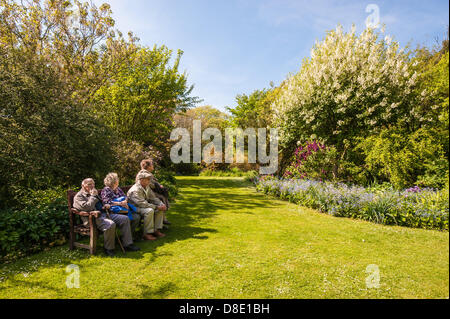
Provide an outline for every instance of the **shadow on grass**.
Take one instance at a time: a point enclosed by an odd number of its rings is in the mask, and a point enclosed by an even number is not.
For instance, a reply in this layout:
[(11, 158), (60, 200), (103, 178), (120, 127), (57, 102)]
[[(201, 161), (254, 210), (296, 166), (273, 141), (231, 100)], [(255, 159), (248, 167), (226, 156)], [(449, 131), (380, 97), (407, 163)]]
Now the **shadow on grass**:
[(175, 291), (177, 288), (175, 284), (171, 282), (167, 283), (164, 283), (160, 285), (160, 286), (156, 288), (152, 288), (145, 285), (138, 285), (138, 286), (141, 290), (141, 298), (146, 299), (161, 299), (167, 297), (170, 293)]
[[(39, 281), (30, 281), (22, 280), (15, 278), (12, 277), (8, 279), (11, 285), (18, 286), (26, 287), (29, 289), (34, 289), (32, 288), (40, 289), (44, 289), (55, 292), (60, 295), (64, 294), (65, 291), (67, 291), (67, 288), (58, 288), (54, 286), (49, 285), (44, 281), (43, 280)], [(21, 297), (23, 298), (28, 297), (25, 295)], [(4, 289), (5, 288), (0, 288), (0, 290)], [(17, 299), (17, 296), (13, 297)]]
[[(209, 238), (208, 233), (217, 233), (216, 229), (211, 228), (199, 227), (198, 223), (206, 221), (215, 217), (220, 209), (226, 209), (233, 213), (253, 214), (252, 210), (258, 208), (274, 208), (271, 202), (259, 197), (250, 199), (237, 189), (251, 184), (238, 178), (211, 178), (185, 177), (178, 180), (179, 189), (179, 196), (168, 212), (167, 216), (172, 223), (169, 230), (165, 231), (166, 237), (152, 242), (142, 241), (136, 243), (142, 250), (123, 254), (116, 242), (116, 256), (111, 258), (106, 257), (103, 252), (103, 241), (101, 236), (97, 250), (97, 256), (105, 256), (105, 263), (115, 258), (123, 258), (142, 259), (145, 254), (152, 253), (148, 262), (150, 263), (163, 255), (155, 253), (158, 248), (167, 244), (188, 239), (205, 240)], [(90, 258), (89, 253), (85, 250), (76, 249), (75, 251), (69, 251), (66, 245), (23, 258), (10, 264), (0, 265), (0, 276), (11, 280), (14, 275), (25, 272), (32, 273), (44, 268), (58, 265), (65, 266), (80, 260)], [(156, 295), (165, 289), (154, 291), (147, 290), (148, 296)]]

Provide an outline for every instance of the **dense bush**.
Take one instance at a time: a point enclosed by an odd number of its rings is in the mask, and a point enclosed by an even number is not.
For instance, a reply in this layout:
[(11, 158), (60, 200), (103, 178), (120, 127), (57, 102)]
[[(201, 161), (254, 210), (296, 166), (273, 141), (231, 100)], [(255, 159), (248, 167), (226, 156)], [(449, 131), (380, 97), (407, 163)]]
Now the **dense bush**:
[(199, 175), (201, 171), (201, 165), (196, 163), (177, 163), (179, 164), (174, 164), (172, 165), (173, 169), (178, 175), (195, 176)]
[[(280, 144), (281, 148), (280, 175), (289, 176), (329, 179), (366, 185), (375, 182), (389, 182), (399, 189), (415, 184), (425, 187), (443, 187), (448, 179), (449, 133), (448, 129), (449, 71), (448, 39), (443, 41), (441, 47), (430, 50), (421, 47), (414, 51), (403, 48), (389, 37), (372, 29), (367, 29), (358, 35), (353, 27), (347, 34), (340, 26), (335, 30), (329, 32), (323, 41), (317, 42), (311, 50), (311, 57), (304, 60), (298, 73), (290, 76), (280, 85), (277, 97), (272, 104), (275, 122), (280, 129)], [(328, 146), (330, 152), (319, 149), (300, 162), (298, 157), (298, 144), (302, 145), (317, 138)], [(332, 162), (333, 174), (329, 167)]]
[(336, 148), (332, 147), (328, 147), (323, 143), (316, 141), (312, 141), (300, 146), (295, 150), (292, 163), (285, 171), (284, 176), (288, 178), (304, 178), (322, 180), (331, 180), (337, 178), (338, 162), (337, 158), (338, 156)]
[(6, 260), (15, 258), (22, 255), (39, 251), (46, 247), (64, 244), (68, 238), (69, 228), (69, 220), (68, 216), (66, 192), (61, 188), (57, 188), (44, 191), (29, 191), (24, 192), (20, 195), (22, 199), (19, 208), (12, 208), (0, 211), (0, 260)]
[(16, 188), (44, 189), (57, 185), (77, 184), (86, 176), (98, 177), (104, 175), (112, 163), (110, 155), (111, 151), (111, 132), (86, 109), (78, 104), (67, 91), (58, 73), (47, 65), (47, 60), (25, 55), (17, 55), (0, 47), (0, 147), (2, 151), (0, 157), (0, 206), (4, 207), (16, 204), (19, 199), (12, 196)]
[(0, 0), (0, 95), (0, 207), (10, 207), (22, 200), (13, 196), (21, 189), (46, 189), (55, 185), (78, 185), (83, 178), (92, 177), (100, 182), (109, 171), (117, 171), (123, 179), (133, 178), (139, 169), (138, 161), (146, 157), (155, 157), (147, 146), (152, 145), (163, 153), (167, 153), (171, 116), (178, 110), (188, 108), (199, 100), (189, 95), (193, 88), (187, 84), (187, 74), (178, 71), (182, 50), (172, 59), (172, 51), (165, 46), (150, 48), (138, 45), (138, 39), (130, 32), (127, 39), (115, 28), (110, 7), (107, 3), (97, 7), (93, 3), (63, 0), (18, 2), (11, 0)]
[(279, 179), (268, 176), (256, 180), (256, 186), (259, 191), (279, 197), (310, 208), (316, 209), (334, 216), (343, 217), (357, 218), (382, 224), (431, 229), (448, 230), (449, 210), (449, 189), (438, 191), (431, 189), (422, 189), (416, 187), (400, 191), (392, 189), (385, 189), (379, 190), (347, 185), (342, 183), (335, 183), (296, 179)]
[(153, 147), (144, 147), (141, 143), (123, 140), (117, 142), (112, 146), (114, 157), (114, 164), (109, 170), (116, 172), (123, 182), (130, 183), (134, 183), (136, 175), (140, 169), (140, 163), (143, 159), (152, 158), (155, 164), (159, 163), (162, 157), (161, 152)]
[(267, 128), (271, 126), (272, 120), (272, 110), (270, 106), (275, 99), (279, 91), (279, 88), (270, 88), (272, 89), (256, 90), (249, 95), (245, 94), (237, 95), (235, 100), (237, 105), (233, 108), (225, 108), (232, 114), (228, 121), (228, 125), (231, 127), (246, 129), (247, 128)]
[(367, 171), (377, 180), (388, 180), (398, 189), (404, 188), (414, 184), (423, 187), (443, 188), (448, 181), (449, 163), (443, 145), (440, 141), (439, 133), (435, 130), (422, 128), (411, 134), (407, 134), (404, 129), (393, 128), (382, 130), (378, 135), (374, 135), (362, 140), (358, 147), (365, 156)]
[(175, 175), (176, 174), (172, 171), (160, 168), (157, 168), (154, 173), (154, 175), (158, 180), (158, 182), (169, 190), (169, 199), (172, 200), (175, 198), (178, 193), (178, 189), (176, 180)]

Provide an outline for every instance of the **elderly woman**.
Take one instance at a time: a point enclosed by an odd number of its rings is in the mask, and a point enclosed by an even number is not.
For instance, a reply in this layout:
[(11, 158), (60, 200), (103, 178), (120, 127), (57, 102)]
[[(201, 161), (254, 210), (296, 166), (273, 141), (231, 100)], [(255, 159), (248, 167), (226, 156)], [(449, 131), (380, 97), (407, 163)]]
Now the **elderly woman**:
[[(92, 178), (88, 178), (83, 180), (80, 191), (75, 195), (73, 207), (79, 211), (92, 212), (96, 212), (98, 216), (96, 219), (96, 224), (98, 229), (104, 232), (104, 247), (105, 253), (109, 256), (114, 256), (115, 240), (115, 233), (116, 225), (120, 228), (122, 236), (122, 242), (125, 247), (125, 250), (130, 251), (137, 251), (140, 249), (133, 245), (130, 226), (130, 221), (126, 216), (120, 215), (113, 215), (109, 217), (104, 213), (102, 204), (98, 195), (98, 192), (95, 188), (95, 183)], [(89, 222), (85, 217), (81, 217), (85, 225)], [(110, 208), (105, 203), (104, 208)]]
[(136, 209), (133, 205), (129, 204), (127, 198), (125, 194), (119, 186), (119, 179), (117, 173), (109, 173), (104, 180), (105, 187), (101, 193), (101, 198), (104, 205), (111, 205), (110, 210), (114, 213), (126, 213), (131, 221), (133, 219), (132, 213), (136, 213)]

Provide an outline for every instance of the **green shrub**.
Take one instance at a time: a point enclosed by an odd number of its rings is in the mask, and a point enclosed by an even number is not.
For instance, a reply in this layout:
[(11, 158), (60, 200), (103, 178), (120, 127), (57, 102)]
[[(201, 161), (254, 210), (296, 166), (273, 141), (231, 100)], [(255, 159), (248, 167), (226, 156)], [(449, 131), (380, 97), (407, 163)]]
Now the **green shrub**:
[(109, 129), (93, 116), (91, 111), (72, 98), (72, 92), (67, 92), (67, 83), (61, 79), (59, 73), (48, 66), (48, 60), (26, 55), (17, 57), (14, 50), (6, 50), (0, 45), (0, 150), (0, 208), (6, 208), (18, 203), (13, 193), (22, 188), (45, 189), (52, 185), (67, 185), (80, 182), (86, 176), (97, 177), (106, 174), (111, 164), (110, 160), (112, 133)]
[(177, 164), (172, 164), (173, 168), (178, 175), (189, 176), (198, 176), (201, 171), (201, 165), (196, 163), (179, 163)]
[(438, 134), (434, 130), (422, 128), (411, 134), (409, 134), (401, 129), (394, 128), (381, 131), (380, 134), (371, 136), (362, 140), (356, 148), (361, 150), (366, 157), (367, 169), (372, 176), (379, 180), (389, 181), (395, 187), (399, 189), (413, 185), (424, 187), (443, 188), (448, 180), (449, 163)]
[(67, 206), (66, 192), (61, 188), (57, 188), (44, 191), (34, 191), (22, 192), (22, 199), (20, 209), (7, 209), (0, 212), (0, 260), (7, 260), (22, 255), (39, 251), (47, 247), (64, 244), (68, 236), (69, 230), (69, 222)]
[(155, 170), (154, 175), (158, 180), (160, 184), (161, 184), (169, 190), (169, 199), (171, 200), (175, 198), (178, 193), (178, 189), (174, 171), (167, 170), (165, 169), (160, 168)]
[(295, 151), (291, 165), (284, 171), (284, 176), (290, 178), (302, 178), (326, 180), (337, 180), (338, 156), (337, 151), (335, 147), (328, 147), (323, 143), (314, 140), (299, 146)]

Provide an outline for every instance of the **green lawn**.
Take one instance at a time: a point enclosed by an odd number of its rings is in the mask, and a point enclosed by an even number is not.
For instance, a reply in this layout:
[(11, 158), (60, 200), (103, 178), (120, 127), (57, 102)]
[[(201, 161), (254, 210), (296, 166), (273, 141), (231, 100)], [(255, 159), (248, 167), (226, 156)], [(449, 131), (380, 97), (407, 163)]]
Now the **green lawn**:
[[(98, 256), (90, 257), (85, 250), (70, 251), (65, 247), (60, 247), (28, 257), (11, 264), (0, 266), (0, 298), (235, 298), (449, 298), (449, 233), (387, 226), (355, 220), (333, 217), (258, 193), (251, 185), (238, 178), (198, 177), (179, 177), (180, 195), (168, 215), (173, 224), (166, 237), (155, 242), (139, 242), (140, 252), (123, 254), (118, 251), (115, 258), (105, 258), (100, 247)], [(66, 287), (66, 268), (70, 263), (80, 267), (80, 289)], [(366, 267), (371, 264), (378, 265), (380, 272), (380, 288), (366, 288)]]

